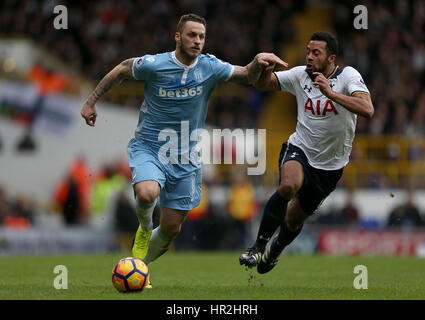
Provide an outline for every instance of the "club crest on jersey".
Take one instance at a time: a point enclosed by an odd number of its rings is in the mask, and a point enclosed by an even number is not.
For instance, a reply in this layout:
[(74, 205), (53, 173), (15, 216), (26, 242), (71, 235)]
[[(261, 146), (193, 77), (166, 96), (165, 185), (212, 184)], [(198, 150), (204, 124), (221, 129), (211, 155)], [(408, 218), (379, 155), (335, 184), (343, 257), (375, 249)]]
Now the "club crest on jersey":
[(199, 71), (195, 71), (194, 74), (195, 80), (198, 82), (202, 82), (203, 78), (202, 73)]
[(323, 109), (321, 109), (321, 101), (320, 99), (316, 100), (316, 102), (314, 106), (312, 99), (308, 98), (305, 104), (305, 111), (306, 113), (308, 109), (313, 115), (317, 115), (326, 116), (328, 112), (332, 112), (336, 115), (338, 115), (338, 112), (332, 100), (327, 99), (325, 103), (324, 104)]
[(142, 57), (136, 60), (136, 65), (139, 66), (143, 63), (144, 57)]

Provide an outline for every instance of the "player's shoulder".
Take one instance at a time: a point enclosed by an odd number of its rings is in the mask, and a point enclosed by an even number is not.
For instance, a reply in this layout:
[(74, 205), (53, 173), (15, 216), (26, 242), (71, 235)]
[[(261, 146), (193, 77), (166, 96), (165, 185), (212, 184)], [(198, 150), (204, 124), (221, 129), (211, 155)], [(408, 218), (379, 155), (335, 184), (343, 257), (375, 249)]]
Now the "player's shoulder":
[(171, 53), (169, 52), (163, 52), (165, 53), (147, 54), (146, 54), (136, 60), (136, 64), (141, 64), (153, 66), (158, 65), (170, 60), (171, 58)]
[(214, 60), (218, 59), (214, 54), (208, 53), (204, 53), (206, 54), (201, 54), (199, 55), (199, 59), (204, 60)]
[(292, 79), (296, 79), (300, 80), (303, 76), (307, 76), (307, 73), (305, 72), (306, 66), (301, 66), (303, 65), (299, 66), (296, 66), (291, 68), (287, 70), (280, 71), (276, 71), (275, 73), (277, 77), (282, 76), (288, 77)]
[(156, 63), (160, 63), (172, 59), (171, 52), (165, 52), (161, 53), (151, 54), (146, 54), (143, 59), (149, 63), (155, 64)]
[(360, 75), (359, 71), (357, 71), (354, 67), (350, 66), (345, 66), (343, 67), (339, 67), (340, 70), (339, 75), (340, 73), (342, 77), (346, 78), (350, 78), (354, 76), (358, 76)]
[(199, 61), (201, 61), (201, 63), (207, 63), (211, 64), (218, 63), (226, 64), (228, 63), (224, 61), (219, 58), (218, 58), (213, 54), (207, 53), (205, 54), (200, 54), (198, 57)]
[(207, 70), (210, 72), (214, 73), (218, 70), (222, 70), (222, 69), (230, 64), (218, 58), (215, 55), (207, 53), (205, 54), (200, 54), (198, 57), (198, 65), (205, 70)]
[(301, 66), (296, 66), (286, 70), (278, 71), (276, 73), (284, 72), (288, 72), (292, 74), (297, 76), (301, 75), (305, 73), (306, 66), (300, 65)]
[(304, 73), (306, 69), (306, 65), (298, 65), (300, 66), (296, 66), (290, 69), (291, 71), (292, 69), (295, 74), (295, 72), (298, 73)]
[(340, 82), (345, 83), (350, 83), (353, 81), (359, 81), (363, 86), (365, 83), (362, 76), (359, 71), (357, 71), (354, 67), (350, 66), (343, 66), (345, 67), (340, 67), (336, 70), (335, 74), (329, 79), (335, 79)]
[(304, 77), (308, 77), (308, 75), (306, 71), (306, 65), (299, 65), (301, 66), (296, 66), (291, 69), (290, 69), (294, 76), (298, 78)]

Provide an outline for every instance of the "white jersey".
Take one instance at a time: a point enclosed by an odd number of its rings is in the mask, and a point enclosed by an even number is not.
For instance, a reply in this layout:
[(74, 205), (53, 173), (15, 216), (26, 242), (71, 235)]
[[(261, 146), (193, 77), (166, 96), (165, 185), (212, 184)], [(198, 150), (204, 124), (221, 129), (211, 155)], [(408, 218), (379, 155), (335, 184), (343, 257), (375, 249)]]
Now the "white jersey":
[[(306, 155), (310, 165), (315, 168), (326, 170), (335, 170), (340, 169), (348, 163), (355, 131), (357, 115), (331, 100), (322, 94), (318, 86), (314, 86), (312, 80), (305, 70), (307, 66), (297, 66), (287, 71), (275, 72), (281, 90), (289, 92), (296, 96), (298, 112), (296, 130), (289, 138), (289, 143), (301, 148)], [(329, 83), (333, 91), (346, 95), (351, 95), (355, 92), (369, 92), (359, 72), (351, 67), (339, 67), (337, 65), (329, 77)]]

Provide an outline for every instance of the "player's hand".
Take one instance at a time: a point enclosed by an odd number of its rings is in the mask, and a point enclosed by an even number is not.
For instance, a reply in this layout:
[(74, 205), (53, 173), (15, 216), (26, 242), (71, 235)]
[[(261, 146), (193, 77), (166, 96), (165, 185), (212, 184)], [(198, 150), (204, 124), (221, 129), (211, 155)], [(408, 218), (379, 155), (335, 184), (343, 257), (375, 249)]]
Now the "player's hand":
[(93, 104), (91, 105), (86, 102), (83, 107), (81, 111), (81, 115), (85, 120), (87, 125), (94, 127), (95, 125), (96, 120), (97, 116), (97, 108), (95, 104)]
[(287, 68), (289, 64), (282, 60), (274, 54), (272, 53), (258, 53), (255, 59), (258, 64), (259, 65), (266, 71), (270, 71), (275, 69), (276, 68), (280, 69)]
[(314, 72), (313, 74), (315, 77), (315, 81), (314, 79), (313, 85), (319, 86), (319, 88), (323, 95), (324, 95), (329, 98), (332, 94), (333, 92), (329, 84), (329, 82), (328, 80), (322, 73), (318, 72)]
[(255, 56), (253, 61), (249, 64), (247, 66), (248, 71), (247, 78), (249, 84), (256, 85), (261, 77), (266, 73), (273, 71), (275, 68), (279, 68), (288, 67), (288, 64), (272, 53), (260, 53)]

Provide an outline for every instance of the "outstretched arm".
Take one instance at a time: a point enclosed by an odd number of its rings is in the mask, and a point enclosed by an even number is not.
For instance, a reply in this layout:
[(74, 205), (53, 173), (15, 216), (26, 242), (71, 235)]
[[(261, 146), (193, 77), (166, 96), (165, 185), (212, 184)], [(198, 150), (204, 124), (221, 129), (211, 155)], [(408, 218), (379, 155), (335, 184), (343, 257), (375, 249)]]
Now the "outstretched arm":
[(106, 93), (113, 87), (121, 83), (125, 79), (133, 79), (132, 68), (134, 58), (130, 58), (122, 62), (118, 65), (112, 70), (100, 81), (95, 89), (89, 97), (86, 102), (82, 108), (81, 113), (82, 117), (86, 120), (87, 125), (94, 127), (96, 122), (97, 114), (96, 102)]
[(236, 66), (234, 67), (235, 69), (229, 81), (238, 82), (236, 83), (255, 85), (258, 81), (262, 74), (263, 70), (267, 70), (271, 72), (276, 66), (282, 67), (286, 67), (289, 65), (272, 53), (258, 53), (255, 57), (249, 64), (244, 67)]
[(280, 91), (280, 86), (277, 78), (275, 74), (274, 73), (272, 68), (265, 68), (263, 72), (261, 74), (258, 80), (255, 84), (254, 87), (261, 91)]

